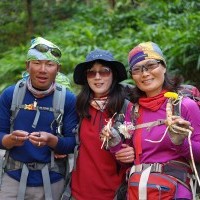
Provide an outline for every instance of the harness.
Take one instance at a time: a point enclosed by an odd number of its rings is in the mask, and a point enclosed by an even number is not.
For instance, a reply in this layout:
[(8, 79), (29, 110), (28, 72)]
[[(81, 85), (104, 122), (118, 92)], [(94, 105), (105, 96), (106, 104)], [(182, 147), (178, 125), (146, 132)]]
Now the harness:
[[(29, 104), (22, 104), (26, 91), (26, 80), (21, 80), (17, 82), (14, 90), (11, 107), (11, 112), (12, 114), (10, 120), (10, 132), (13, 132), (14, 122), (16, 117), (20, 109), (31, 110), (36, 110), (36, 114), (32, 126), (34, 128), (36, 127), (40, 116), (40, 111), (43, 110), (53, 112), (54, 116), (54, 120), (51, 124), (51, 128), (53, 131), (53, 124), (56, 123), (56, 133), (59, 137), (63, 137), (62, 134), (62, 128), (63, 124), (62, 122), (64, 111), (65, 100), (66, 92), (66, 88), (61, 85), (56, 83), (56, 88), (54, 92), (53, 99), (53, 107), (43, 107), (37, 106), (37, 103)], [(50, 179), (49, 175), (49, 171), (53, 171), (61, 174), (66, 177), (69, 167), (69, 163), (66, 164), (65, 159), (54, 159), (54, 153), (55, 152), (51, 151), (51, 163), (39, 163), (35, 162), (31, 163), (23, 163), (19, 161), (12, 159), (9, 155), (9, 151), (7, 150), (4, 157), (3, 165), (1, 170), (4, 171), (22, 169), (21, 177), (20, 180), (18, 193), (17, 200), (23, 200), (25, 196), (26, 187), (29, 170), (41, 170), (43, 181), (44, 191), (45, 195), (45, 199), (53, 199), (52, 196)], [(0, 180), (2, 180), (2, 173), (0, 175)]]
[(191, 190), (190, 185), (190, 179), (194, 177), (192, 173), (191, 166), (186, 163), (181, 161), (171, 160), (171, 161), (164, 163), (157, 163), (145, 164), (133, 165), (130, 170), (129, 174), (129, 178), (134, 172), (140, 172), (145, 170), (150, 167), (151, 167), (150, 173), (154, 172), (161, 173), (172, 176), (177, 179), (178, 183), (179, 182)]
[(154, 121), (149, 122), (136, 125), (135, 126), (136, 122), (136, 121), (139, 116), (139, 104), (136, 103), (133, 108), (132, 111), (132, 123), (133, 124), (129, 125), (128, 129), (133, 130), (135, 130), (143, 128), (147, 128), (149, 131), (152, 127), (156, 126), (160, 126), (159, 125), (165, 124), (165, 119), (158, 119)]
[(11, 109), (12, 114), (10, 119), (11, 125), (10, 129), (11, 133), (13, 131), (14, 121), (20, 109), (32, 110), (36, 110), (36, 115), (33, 123), (32, 126), (34, 128), (36, 127), (39, 119), (40, 114), (40, 110), (44, 110), (46, 111), (53, 112), (54, 116), (54, 120), (51, 125), (51, 130), (52, 128), (53, 123), (55, 123), (57, 124), (56, 129), (56, 134), (59, 134), (57, 135), (62, 136), (61, 132), (62, 128), (62, 119), (64, 112), (64, 108), (66, 92), (66, 88), (65, 87), (61, 85), (56, 83), (56, 88), (54, 92), (53, 101), (53, 107), (42, 107), (32, 104), (27, 105), (27, 104), (22, 105), (23, 100), (26, 92), (26, 82), (25, 80), (21, 80), (19, 81), (18, 81), (15, 87), (12, 100)]

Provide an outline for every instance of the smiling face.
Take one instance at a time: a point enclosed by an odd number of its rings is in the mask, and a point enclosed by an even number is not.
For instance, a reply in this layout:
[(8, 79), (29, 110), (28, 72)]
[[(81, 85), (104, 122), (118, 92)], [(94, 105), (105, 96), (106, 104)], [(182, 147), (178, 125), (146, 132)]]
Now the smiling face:
[[(143, 69), (140, 74), (134, 75), (132, 73), (132, 77), (135, 82), (135, 83), (140, 90), (144, 92), (145, 92), (147, 97), (152, 97), (158, 95), (162, 90), (163, 85), (164, 81), (164, 77), (166, 70), (166, 69), (161, 63), (157, 63), (160, 65), (158, 67), (150, 71), (151, 70), (147, 70)], [(146, 63), (150, 61), (151, 60), (144, 60), (137, 63), (137, 66), (141, 66), (146, 64)]]
[(112, 84), (113, 78), (113, 74), (110, 68), (99, 63), (94, 63), (94, 64), (87, 72), (87, 81), (89, 85), (89, 86), (94, 93), (94, 97), (98, 98), (104, 96), (106, 96), (109, 92), (110, 88)]
[(55, 78), (59, 69), (60, 68), (58, 64), (54, 62), (46, 60), (35, 60), (28, 62), (26, 67), (28, 72), (30, 75), (31, 82), (33, 87), (40, 90), (47, 90), (55, 80)]

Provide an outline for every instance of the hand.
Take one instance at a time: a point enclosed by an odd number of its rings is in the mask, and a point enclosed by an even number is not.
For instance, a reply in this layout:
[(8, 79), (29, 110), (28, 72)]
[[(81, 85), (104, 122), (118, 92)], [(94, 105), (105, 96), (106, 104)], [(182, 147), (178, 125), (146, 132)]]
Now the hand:
[(182, 144), (185, 138), (188, 137), (190, 131), (193, 131), (193, 127), (192, 129), (190, 122), (183, 119), (179, 116), (172, 116), (172, 122), (170, 127), (169, 125), (169, 133), (171, 141), (176, 145), (178, 145)]
[(57, 137), (50, 133), (44, 132), (45, 131), (41, 131), (37, 132), (34, 132), (30, 133), (29, 137), (29, 141), (34, 145), (40, 147), (42, 147), (46, 145), (52, 148), (55, 148), (56, 144), (57, 146), (58, 139)]
[(111, 131), (106, 128), (106, 125), (101, 131), (100, 136), (100, 140), (103, 142), (106, 137), (108, 140), (111, 139)]
[(8, 149), (9, 149), (15, 146), (22, 146), (24, 143), (28, 138), (29, 133), (25, 131), (20, 130), (16, 130), (14, 131), (10, 134), (8, 134), (3, 137), (2, 144)]
[(130, 147), (130, 146), (126, 144), (122, 144), (123, 149), (119, 150), (115, 155), (116, 159), (117, 160), (123, 163), (133, 163), (133, 162), (135, 158), (135, 153), (133, 147)]
[[(117, 145), (121, 142), (121, 138), (119, 134), (118, 130), (114, 129), (116, 128), (111, 127), (110, 130), (108, 130), (104, 127), (102, 130), (101, 135), (100, 133), (100, 138), (102, 142), (105, 142), (105, 144), (106, 148), (113, 147)], [(105, 141), (106, 139), (106, 142)]]

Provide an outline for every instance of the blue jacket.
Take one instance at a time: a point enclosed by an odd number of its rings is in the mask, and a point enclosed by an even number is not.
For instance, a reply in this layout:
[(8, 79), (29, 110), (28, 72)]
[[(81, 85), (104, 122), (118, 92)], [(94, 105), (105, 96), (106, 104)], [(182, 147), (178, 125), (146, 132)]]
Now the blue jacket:
[[(54, 151), (56, 153), (61, 154), (65, 154), (72, 153), (74, 149), (75, 143), (75, 136), (72, 131), (78, 123), (78, 118), (75, 110), (75, 106), (76, 98), (74, 94), (67, 90), (64, 111), (63, 122), (63, 126), (62, 133), (64, 137), (58, 139), (58, 143)], [(31, 128), (36, 114), (36, 110), (30, 110), (20, 109), (20, 110), (14, 122), (14, 130), (23, 130), (32, 133), (30, 132), (44, 131), (55, 135), (56, 125), (53, 125), (53, 132), (51, 129), (51, 124), (54, 119), (54, 115), (53, 112), (45, 111), (41, 110), (39, 120), (36, 128)], [(17, 147), (10, 149), (10, 156), (14, 159), (26, 163), (32, 162), (49, 163), (51, 159), (51, 148), (47, 146), (41, 147), (37, 147), (35, 146), (27, 140), (23, 146)], [(10, 122), (11, 112), (10, 110), (14, 88), (15, 86), (13, 85), (4, 90), (0, 97), (0, 149), (6, 149), (2, 144), (2, 139), (4, 135), (10, 133)], [(40, 99), (36, 99), (29, 90), (27, 90), (22, 104), (32, 104), (35, 99), (37, 100), (37, 106), (52, 107), (53, 94)], [(33, 171), (30, 170), (27, 182), (27, 186), (39, 186), (43, 185), (41, 173), (39, 170)], [(21, 170), (16, 170), (7, 172), (9, 176), (13, 178), (18, 181), (20, 180)], [(50, 172), (50, 178), (52, 183), (59, 181), (62, 177), (62, 175), (54, 172)]]

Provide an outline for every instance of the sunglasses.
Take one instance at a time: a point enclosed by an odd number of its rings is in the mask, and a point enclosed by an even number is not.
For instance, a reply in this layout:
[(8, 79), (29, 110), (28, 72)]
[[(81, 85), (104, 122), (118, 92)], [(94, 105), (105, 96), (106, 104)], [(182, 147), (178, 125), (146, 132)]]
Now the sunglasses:
[(44, 53), (50, 51), (53, 56), (59, 58), (61, 57), (61, 51), (59, 49), (50, 47), (44, 44), (40, 44), (36, 45), (33, 49), (35, 49), (42, 53)]
[(129, 71), (130, 74), (133, 75), (140, 75), (145, 71), (143, 70), (150, 72), (155, 69), (159, 67), (159, 64), (162, 62), (158, 60), (152, 60), (150, 61), (149, 61), (143, 65), (134, 65)]
[(97, 73), (102, 77), (108, 77), (111, 73), (111, 69), (109, 68), (104, 68), (98, 71), (92, 70), (93, 69), (88, 69), (86, 72), (87, 78), (95, 78)]

